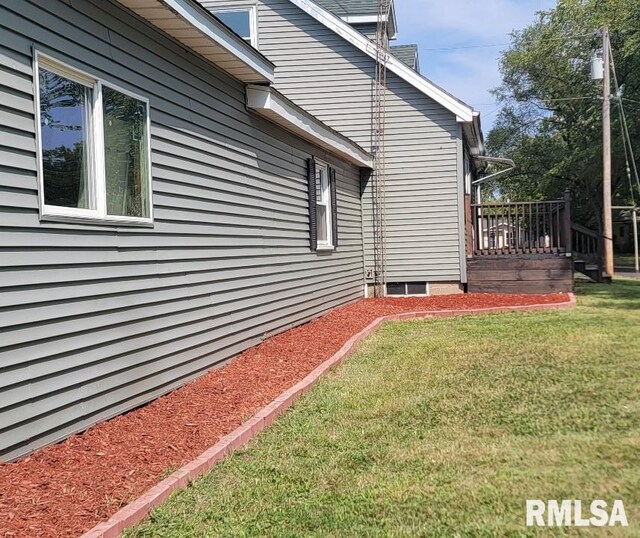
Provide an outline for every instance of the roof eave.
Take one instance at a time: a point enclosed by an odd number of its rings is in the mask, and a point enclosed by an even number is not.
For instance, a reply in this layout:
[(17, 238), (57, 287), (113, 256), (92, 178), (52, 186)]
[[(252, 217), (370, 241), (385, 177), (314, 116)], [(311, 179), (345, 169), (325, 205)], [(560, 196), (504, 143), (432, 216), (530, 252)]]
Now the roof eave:
[(373, 157), (357, 144), (345, 136), (332, 129), (322, 122), (296, 105), (271, 87), (262, 85), (248, 85), (246, 91), (247, 107), (264, 117), (288, 130), (298, 136), (322, 148), (328, 152), (338, 156), (360, 167), (373, 168)]
[(190, 0), (115, 0), (154, 26), (244, 83), (273, 83), (275, 79), (275, 65), (203, 8)]
[(472, 122), (463, 122), (463, 132), (472, 157), (474, 158), (484, 156), (486, 153), (486, 149), (484, 140), (484, 136), (482, 131), (480, 114), (478, 111), (474, 111)]
[[(393, 56), (389, 56), (387, 67), (390, 71), (397, 75), (454, 114), (461, 123), (473, 121), (474, 109), (470, 107), (429, 80)], [(355, 46), (373, 59), (377, 59), (377, 49), (375, 44), (369, 39), (340, 18), (318, 5), (312, 0), (289, 0), (295, 5)]]
[[(339, 18), (350, 25), (359, 24), (377, 24), (380, 18), (377, 12), (371, 13), (349, 14), (339, 15)], [(384, 17), (384, 21), (388, 23), (388, 31), (389, 39), (397, 39), (397, 28), (398, 26), (394, 4), (391, 2), (390, 10), (386, 17)]]

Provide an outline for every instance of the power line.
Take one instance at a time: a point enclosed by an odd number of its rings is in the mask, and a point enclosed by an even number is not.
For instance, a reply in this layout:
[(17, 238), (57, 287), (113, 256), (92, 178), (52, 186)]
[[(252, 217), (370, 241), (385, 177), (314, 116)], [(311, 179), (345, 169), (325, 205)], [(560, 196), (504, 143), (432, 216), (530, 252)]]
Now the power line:
[[(421, 50), (434, 52), (441, 51), (447, 51), (462, 50), (486, 48), (494, 48), (512, 45), (512, 41), (508, 43), (486, 44), (471, 45), (467, 46), (451, 47), (433, 48), (421, 47)], [(540, 42), (565, 41), (572, 38), (593, 37), (594, 33), (590, 33), (571, 35), (555, 38), (542, 38), (535, 40), (530, 40), (522, 42), (524, 44), (531, 44)]]
[[(628, 142), (629, 155), (630, 153), (635, 178), (639, 194), (640, 192), (640, 175), (638, 174), (638, 170), (630, 135), (624, 105), (622, 99), (618, 99), (619, 110), (621, 115), (623, 130), (623, 135), (625, 138), (625, 154), (626, 152), (626, 145)], [(614, 57), (613, 56), (613, 51), (609, 47), (609, 52), (613, 74), (614, 79), (614, 83), (616, 87), (616, 94), (620, 96), (620, 86), (618, 80)], [(633, 197), (633, 188), (631, 188), (632, 199)], [(631, 179), (629, 176), (629, 180), (631, 183)], [(635, 198), (634, 200), (634, 206), (635, 204)]]
[(445, 51), (464, 50), (471, 49), (490, 48), (494, 48), (511, 45), (508, 43), (501, 43), (499, 44), (491, 44), (479, 45), (465, 46), (455, 47), (433, 48), (421, 48), (421, 50), (433, 52), (440, 51)]
[(484, 117), (485, 119), (489, 117), (498, 112), (501, 108), (502, 107), (498, 107), (491, 111), (491, 112), (484, 114)]
[[(515, 102), (520, 103), (533, 103), (537, 101), (552, 102), (559, 102), (579, 100), (601, 100), (601, 97), (593, 96), (577, 96), (575, 97), (559, 98), (555, 98), (523, 99), (515, 100)], [(491, 106), (496, 104), (496, 102), (491, 103), (472, 103), (473, 106)]]
[(602, 97), (590, 96), (575, 96), (577, 97), (555, 98), (538, 98), (515, 100), (518, 103), (534, 103), (539, 101), (544, 102), (568, 102), (573, 101), (596, 100), (602, 100)]

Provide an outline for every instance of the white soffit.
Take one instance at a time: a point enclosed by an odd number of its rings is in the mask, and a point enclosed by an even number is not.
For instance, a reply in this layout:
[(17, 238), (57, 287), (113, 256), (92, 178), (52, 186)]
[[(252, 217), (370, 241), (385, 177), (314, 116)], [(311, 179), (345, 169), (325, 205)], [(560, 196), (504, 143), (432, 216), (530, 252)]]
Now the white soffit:
[(248, 85), (246, 90), (247, 96), (247, 107), (264, 117), (333, 154), (337, 155), (358, 166), (373, 168), (373, 157), (353, 141), (330, 128), (316, 118), (306, 112), (269, 86), (257, 85)]
[(351, 25), (364, 24), (377, 24), (382, 19), (390, 25), (390, 39), (395, 39), (397, 36), (397, 24), (395, 15), (395, 11), (392, 4), (391, 11), (391, 18), (387, 17), (381, 17), (377, 14), (373, 15), (346, 15), (340, 16), (341, 19)]
[[(472, 122), (474, 118), (474, 109), (456, 98), (391, 55), (387, 63), (388, 69), (418, 89), (448, 110), (456, 115), (459, 122)], [(311, 0), (289, 0), (295, 5), (374, 59), (377, 59), (377, 46), (372, 41), (338, 17), (321, 7)]]
[(275, 66), (261, 54), (205, 10), (188, 0), (116, 0), (121, 4), (187, 47), (210, 61), (239, 80), (246, 83), (274, 83)]

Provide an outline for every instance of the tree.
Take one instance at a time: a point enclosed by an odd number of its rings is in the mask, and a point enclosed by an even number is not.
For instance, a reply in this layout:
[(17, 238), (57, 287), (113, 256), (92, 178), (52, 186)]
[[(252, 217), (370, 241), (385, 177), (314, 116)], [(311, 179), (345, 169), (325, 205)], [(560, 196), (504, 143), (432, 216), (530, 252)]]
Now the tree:
[(640, 112), (640, 3), (635, 0), (561, 0), (554, 10), (538, 13), (535, 21), (525, 29), (513, 34), (511, 46), (504, 54), (501, 61), (502, 85), (493, 91), (503, 107), (486, 141), (490, 155), (514, 158), (519, 170), (510, 177), (495, 181), (500, 196), (515, 200), (560, 198), (566, 188), (573, 193), (576, 220), (588, 226), (598, 228), (601, 211), (602, 151), (602, 85), (590, 80), (590, 59), (601, 46), (600, 27), (609, 26), (618, 80), (622, 89), (622, 95), (613, 99), (614, 172), (613, 181), (614, 205), (627, 205), (640, 197), (639, 186), (631, 186), (628, 180), (619, 109), (621, 101), (626, 110), (635, 155), (640, 157), (640, 125), (632, 119)]

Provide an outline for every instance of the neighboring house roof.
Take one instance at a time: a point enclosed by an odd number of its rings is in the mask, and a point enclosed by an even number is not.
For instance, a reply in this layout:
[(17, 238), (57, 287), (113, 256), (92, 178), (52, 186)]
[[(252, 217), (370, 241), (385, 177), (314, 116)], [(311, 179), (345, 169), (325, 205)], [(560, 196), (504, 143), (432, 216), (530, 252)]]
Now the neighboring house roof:
[(390, 50), (393, 55), (406, 65), (415, 70), (419, 72), (418, 53), (418, 46), (414, 44), (404, 45), (391, 46)]
[(275, 79), (275, 65), (202, 7), (191, 0), (116, 0), (121, 4), (186, 46), (212, 62), (236, 78), (246, 83), (273, 83)]
[(377, 15), (378, 11), (378, 0), (319, 0), (316, 2), (324, 8), (341, 17), (348, 15)]

